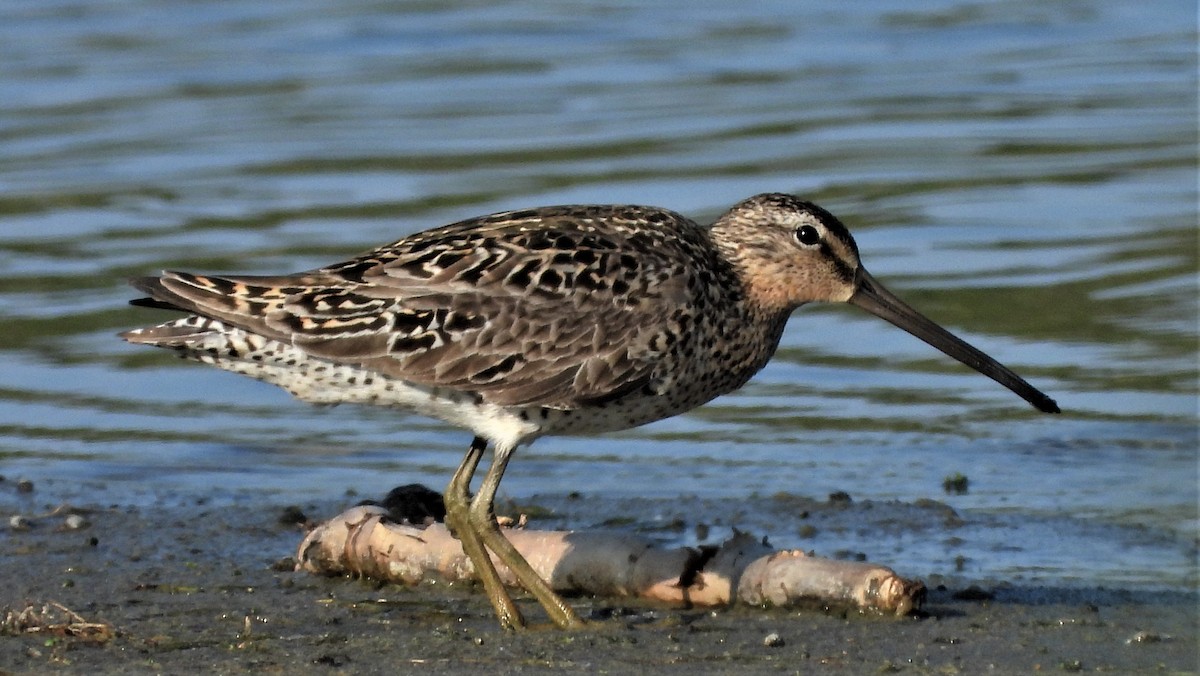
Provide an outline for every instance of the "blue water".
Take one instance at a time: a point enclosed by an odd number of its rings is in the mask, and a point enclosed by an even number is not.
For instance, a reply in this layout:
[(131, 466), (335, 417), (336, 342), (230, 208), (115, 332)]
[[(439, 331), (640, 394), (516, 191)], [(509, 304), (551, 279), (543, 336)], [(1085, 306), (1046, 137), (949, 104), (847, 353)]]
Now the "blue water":
[[(466, 433), (400, 412), (348, 407), (313, 409), (266, 385), (124, 344), (113, 333), (156, 320), (152, 312), (128, 307), (124, 278), (165, 268), (272, 273), (316, 267), (433, 225), (507, 208), (576, 202), (655, 203), (707, 221), (738, 200), (763, 190), (796, 192), (833, 210), (854, 230), (867, 267), (900, 295), (1057, 397), (1065, 413), (1048, 417), (905, 334), (852, 308), (802, 307), (790, 325), (777, 359), (745, 389), (686, 416), (603, 438), (548, 438), (521, 452), (501, 490), (509, 497), (570, 494), (674, 500), (696, 495), (749, 504), (780, 492), (821, 498), (840, 489), (863, 501), (942, 499), (967, 518), (950, 549), (924, 531), (827, 533), (818, 548), (865, 547), (910, 575), (939, 574), (956, 553), (970, 558), (978, 578), (1195, 586), (1198, 529), (1196, 43), (1194, 4), (921, 2), (890, 9), (871, 4), (795, 3), (381, 3), (312, 1), (281, 3), (6, 3), (0, 10), (0, 474), (33, 479), (46, 497), (83, 496), (106, 504), (262, 491), (277, 501), (374, 493), (414, 480), (442, 487), (465, 449)], [(958, 471), (971, 479), (968, 495), (944, 496), (941, 479)], [(772, 541), (796, 547), (795, 524), (775, 522)]]

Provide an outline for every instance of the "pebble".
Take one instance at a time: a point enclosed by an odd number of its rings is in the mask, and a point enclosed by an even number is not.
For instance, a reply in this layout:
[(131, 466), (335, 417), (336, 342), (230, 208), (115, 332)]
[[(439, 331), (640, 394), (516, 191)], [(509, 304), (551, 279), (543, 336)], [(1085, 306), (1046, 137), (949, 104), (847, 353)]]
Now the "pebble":
[(1142, 644), (1157, 643), (1170, 640), (1170, 636), (1163, 635), (1148, 631), (1140, 631), (1125, 642), (1128, 644)]
[(308, 518), (300, 507), (292, 505), (284, 508), (277, 520), (282, 525), (297, 525), (306, 523)]
[(763, 646), (772, 648), (781, 647), (785, 645), (785, 641), (778, 633), (772, 632), (764, 637), (763, 642)]

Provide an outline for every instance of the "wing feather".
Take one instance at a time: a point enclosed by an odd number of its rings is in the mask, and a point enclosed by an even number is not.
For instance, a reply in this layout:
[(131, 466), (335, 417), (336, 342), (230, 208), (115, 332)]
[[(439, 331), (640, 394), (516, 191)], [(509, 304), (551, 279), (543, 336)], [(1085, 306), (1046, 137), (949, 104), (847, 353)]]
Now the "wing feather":
[[(338, 264), (292, 276), (202, 276), (172, 271), (134, 283), (157, 301), (293, 345), (317, 357), (341, 363), (353, 363), (408, 382), (471, 392), (495, 404), (574, 408), (590, 402), (605, 401), (651, 384), (660, 360), (667, 315), (685, 307), (694, 264), (681, 242), (703, 236), (700, 226), (670, 211), (627, 207), (564, 207), (494, 215), (423, 232)], [(648, 210), (656, 227), (646, 228)]]

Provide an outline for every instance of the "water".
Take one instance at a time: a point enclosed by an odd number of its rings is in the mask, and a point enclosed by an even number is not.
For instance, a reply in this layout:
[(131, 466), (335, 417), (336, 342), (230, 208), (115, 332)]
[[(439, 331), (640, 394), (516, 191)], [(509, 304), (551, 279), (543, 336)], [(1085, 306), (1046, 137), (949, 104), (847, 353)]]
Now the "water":
[[(268, 386), (123, 343), (113, 333), (157, 318), (127, 305), (126, 277), (165, 268), (272, 273), (316, 267), (433, 225), (501, 209), (574, 202), (648, 202), (709, 220), (738, 199), (769, 189), (803, 194), (838, 213), (855, 232), (867, 266), (901, 296), (1055, 395), (1065, 413), (1048, 417), (884, 323), (850, 308), (802, 308), (789, 328), (777, 359), (744, 390), (686, 416), (600, 439), (550, 438), (520, 452), (502, 489), (515, 499), (537, 494), (669, 499), (695, 495), (747, 505), (843, 490), (863, 501), (942, 499), (968, 518), (950, 546), (919, 528), (828, 533), (818, 548), (857, 547), (916, 576), (944, 572), (961, 553), (981, 579), (1193, 587), (1197, 581), (1197, 227), (1195, 6), (1094, 0), (1051, 4), (924, 2), (889, 11), (872, 4), (795, 3), (382, 3), (313, 0), (287, 3), (4, 3), (0, 14), (0, 472), (111, 503), (264, 491), (282, 501), (378, 492), (411, 480), (442, 487), (465, 450), (467, 434), (415, 416), (362, 408), (313, 409)], [(941, 479), (958, 471), (971, 478), (968, 495), (943, 496)], [(775, 523), (773, 541), (799, 547), (793, 524)]]

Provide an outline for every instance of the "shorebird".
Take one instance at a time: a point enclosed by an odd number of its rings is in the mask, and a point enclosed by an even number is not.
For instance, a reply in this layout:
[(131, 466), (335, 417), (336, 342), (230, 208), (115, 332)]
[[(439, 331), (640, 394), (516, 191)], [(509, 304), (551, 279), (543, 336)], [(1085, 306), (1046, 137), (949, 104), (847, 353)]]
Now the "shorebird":
[[(792, 311), (809, 302), (846, 302), (881, 317), (1012, 390), (1042, 412), (1058, 413), (1057, 403), (1004, 366), (934, 323), (887, 291), (860, 263), (858, 247), (844, 224), (822, 207), (787, 194), (761, 194), (739, 202), (708, 228), (664, 208), (614, 205), (560, 206), (497, 213), (424, 231), (331, 266), (284, 276), (214, 276), (169, 271), (130, 282), (149, 296), (132, 304), (187, 312), (183, 318), (121, 334), (127, 341), (175, 350), (179, 355), (281, 386), (302, 400), (325, 404), (364, 403), (412, 410), (470, 430), (475, 436), (445, 495), (448, 522), (472, 562), (503, 628), (521, 628), (526, 622), (496, 573), (489, 551), (508, 567), (560, 628), (582, 627), (582, 619), (533, 569), (499, 530), (492, 507), (497, 489), (515, 448), (547, 434), (586, 434), (626, 429), (682, 413), (742, 386), (770, 360)], [(470, 483), (490, 443), (493, 459), (473, 497)]]

